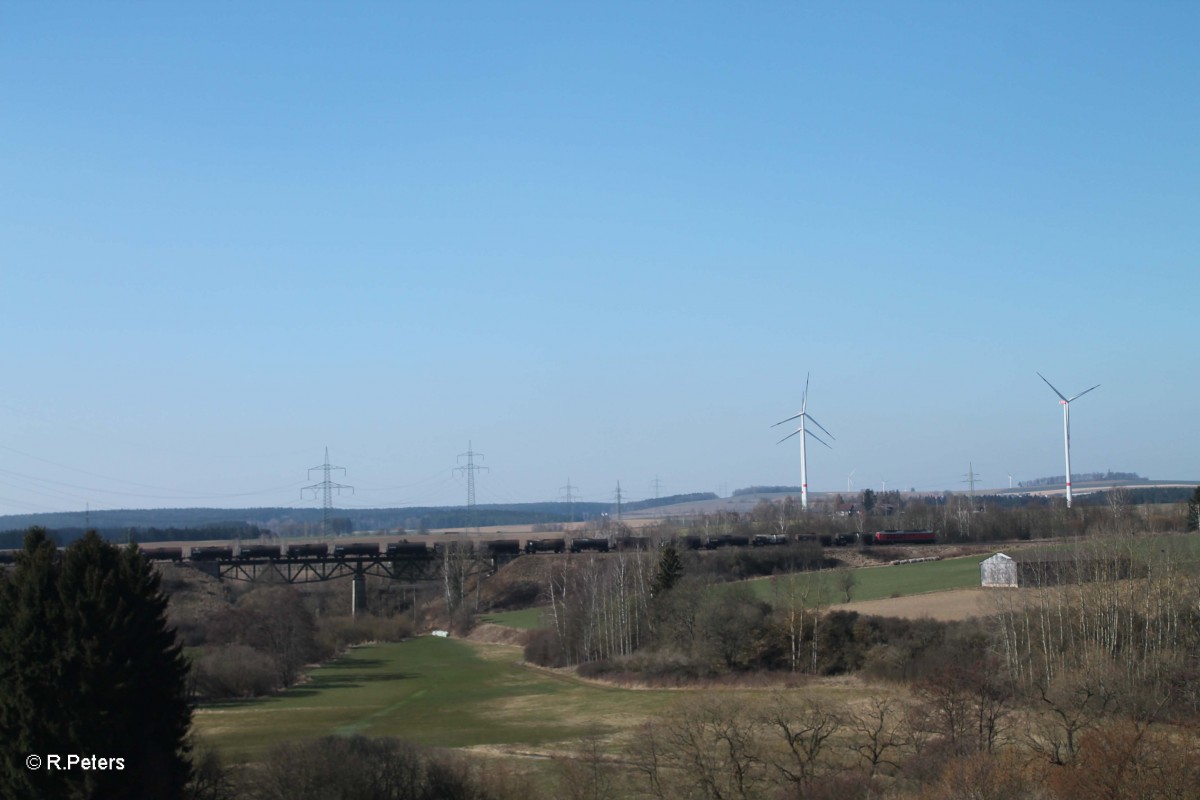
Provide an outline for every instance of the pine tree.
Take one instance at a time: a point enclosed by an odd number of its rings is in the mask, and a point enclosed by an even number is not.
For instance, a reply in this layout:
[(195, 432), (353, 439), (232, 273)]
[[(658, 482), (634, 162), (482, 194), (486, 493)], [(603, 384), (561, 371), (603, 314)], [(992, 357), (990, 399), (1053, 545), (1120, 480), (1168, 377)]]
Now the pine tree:
[(683, 565), (675, 545), (667, 544), (663, 549), (651, 587), (652, 595), (657, 597), (671, 589), (683, 575)]
[(1187, 530), (1192, 531), (1200, 530), (1200, 485), (1195, 490), (1192, 498), (1188, 503)]
[[(90, 532), (59, 555), (40, 531), (28, 535), (25, 549), (11, 575), (0, 588), (0, 651), (9, 667), (0, 669), (0, 741), (17, 745), (0, 749), (0, 797), (179, 798), (191, 772), (186, 741), (191, 711), (186, 696), (187, 665), (173, 632), (166, 624), (167, 600), (160, 590), (159, 576), (133, 545), (121, 550)], [(27, 754), (98, 756), (122, 760), (123, 769), (54, 771), (26, 769)]]
[(61, 707), (57, 670), (59, 649), (53, 632), (62, 628), (62, 607), (58, 600), (56, 549), (43, 530), (34, 529), (27, 535), (24, 549), (10, 575), (0, 574), (0, 797), (51, 797), (55, 781), (49, 772), (28, 770), (26, 756), (57, 753), (65, 736), (64, 719), (50, 711)]

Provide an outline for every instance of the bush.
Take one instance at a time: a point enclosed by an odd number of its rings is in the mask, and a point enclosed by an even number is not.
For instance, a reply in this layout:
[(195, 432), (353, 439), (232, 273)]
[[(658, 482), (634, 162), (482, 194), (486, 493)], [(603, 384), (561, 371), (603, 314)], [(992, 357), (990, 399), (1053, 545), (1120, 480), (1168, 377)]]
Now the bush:
[(334, 617), (323, 617), (318, 620), (316, 638), (318, 651), (325, 657), (329, 657), (345, 650), (349, 647), (370, 642), (397, 642), (411, 637), (413, 633), (413, 622), (407, 617), (386, 618), (367, 615), (362, 615), (357, 617), (342, 616)]
[(201, 649), (193, 662), (192, 675), (194, 689), (197, 695), (208, 700), (253, 697), (267, 694), (279, 688), (278, 675), (274, 662), (269, 656), (246, 645), (234, 644)]
[(524, 649), (524, 658), (527, 662), (546, 667), (562, 667), (567, 665), (561, 641), (556, 631), (549, 629), (540, 629), (532, 631), (529, 635), (529, 640)]
[(576, 670), (577, 674), (581, 677), (588, 678), (595, 678), (614, 673), (618, 671), (612, 661), (605, 660), (586, 662), (578, 666)]
[(239, 793), (234, 782), (234, 771), (225, 765), (216, 751), (205, 747), (193, 748), (192, 757), (192, 778), (183, 796), (188, 800), (237, 800)]
[(695, 576), (708, 576), (724, 581), (738, 580), (754, 577), (832, 567), (835, 561), (826, 557), (821, 547), (817, 543), (807, 542), (781, 547), (743, 547), (719, 549), (710, 553), (690, 553), (687, 557), (685, 573)]
[(662, 649), (651, 651), (638, 651), (629, 656), (610, 662), (593, 662), (589, 667), (595, 675), (606, 673), (610, 674), (628, 674), (648, 683), (666, 685), (680, 685), (693, 682), (699, 679), (712, 677), (716, 674), (709, 661), (694, 658), (673, 649)]
[(541, 587), (537, 582), (526, 579), (521, 579), (502, 584), (494, 589), (487, 604), (487, 610), (515, 610), (533, 607), (537, 602), (541, 592)]
[(360, 736), (328, 737), (314, 741), (279, 744), (268, 752), (257, 779), (245, 796), (255, 800), (295, 800), (299, 798), (327, 798), (339, 800), (493, 800), (515, 793), (498, 791), (467, 761), (442, 752), (424, 749), (396, 739), (370, 739)]

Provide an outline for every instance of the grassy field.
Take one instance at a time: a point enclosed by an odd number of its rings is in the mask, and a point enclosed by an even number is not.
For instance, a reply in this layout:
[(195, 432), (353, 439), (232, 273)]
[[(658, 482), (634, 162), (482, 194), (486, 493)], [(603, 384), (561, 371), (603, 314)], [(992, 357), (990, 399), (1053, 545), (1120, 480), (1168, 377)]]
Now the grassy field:
[(539, 607), (506, 612), (494, 612), (480, 617), (479, 622), (491, 623), (526, 630), (542, 627), (542, 616), (544, 609)]
[(396, 736), (425, 745), (456, 747), (483, 745), (540, 749), (571, 745), (588, 731), (610, 736), (630, 728), (672, 703), (677, 694), (669, 691), (635, 691), (592, 685), (571, 677), (518, 665), (519, 648), (473, 644), (457, 640), (425, 637), (402, 643), (357, 648), (345, 656), (312, 672), (310, 681), (274, 697), (202, 707), (195, 713), (195, 729), (200, 739), (234, 760), (252, 759), (276, 741), (338, 735)]
[[(694, 692), (685, 690), (626, 689), (585, 682), (571, 675), (522, 666), (518, 648), (423, 636), (403, 643), (365, 646), (311, 672), (311, 681), (273, 697), (201, 707), (194, 714), (194, 729), (200, 743), (217, 749), (232, 762), (252, 761), (276, 742), (340, 735), (396, 736), (419, 744), (452, 748), (486, 746), (489, 751), (510, 754), (548, 754), (576, 749), (583, 736), (598, 735), (609, 753), (618, 754), (630, 735), (643, 722), (657, 717)], [(806, 696), (832, 701), (848, 701), (861, 697), (862, 688), (850, 681), (814, 683), (804, 689)], [(719, 690), (748, 698), (766, 696), (770, 688)]]
[[(984, 557), (972, 556), (924, 563), (862, 568), (851, 571), (855, 581), (850, 598), (855, 601), (872, 600), (957, 589), (978, 587), (980, 583), (979, 565)], [(845, 601), (845, 596), (835, 572), (808, 572), (749, 581), (757, 596), (769, 602), (776, 601), (785, 582), (793, 581), (800, 596), (808, 589), (811, 604), (820, 595), (824, 604)]]

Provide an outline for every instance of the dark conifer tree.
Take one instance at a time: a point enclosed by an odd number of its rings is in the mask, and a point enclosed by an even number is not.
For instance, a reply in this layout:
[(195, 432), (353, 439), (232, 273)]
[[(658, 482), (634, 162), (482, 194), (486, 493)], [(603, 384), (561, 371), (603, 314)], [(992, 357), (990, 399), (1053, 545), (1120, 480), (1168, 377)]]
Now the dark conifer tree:
[(61, 693), (59, 681), (59, 633), (63, 626), (63, 612), (57, 589), (57, 551), (43, 529), (32, 529), (26, 537), (25, 546), (10, 574), (0, 573), (0, 797), (49, 797), (56, 781), (47, 771), (29, 770), (25, 759), (32, 754), (41, 758), (50, 753), (57, 753), (65, 737), (65, 718), (57, 710), (61, 708)]
[(652, 595), (658, 596), (670, 590), (683, 575), (683, 564), (675, 545), (671, 543), (663, 548), (660, 559), (651, 587)]
[[(190, 774), (186, 736), (191, 714), (186, 695), (187, 664), (166, 619), (167, 600), (160, 590), (158, 574), (133, 546), (121, 550), (90, 533), (64, 550), (60, 560), (41, 534), (30, 533), (25, 550), (0, 596), (0, 657), (17, 652), (11, 670), (0, 669), (0, 740), (4, 741), (0, 772), (0, 797), (180, 798)], [(56, 771), (27, 769), (25, 758), (30, 753), (91, 756), (121, 759), (122, 769)], [(24, 643), (29, 652), (13, 651)]]

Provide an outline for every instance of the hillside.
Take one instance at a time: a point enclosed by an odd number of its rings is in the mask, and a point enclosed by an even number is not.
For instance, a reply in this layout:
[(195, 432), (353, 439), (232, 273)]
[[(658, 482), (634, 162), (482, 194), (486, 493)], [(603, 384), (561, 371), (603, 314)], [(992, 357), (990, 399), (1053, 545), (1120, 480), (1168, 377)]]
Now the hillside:
[[(256, 525), (278, 531), (302, 533), (304, 526), (320, 525), (323, 515), (321, 508), (266, 507), (237, 509), (221, 508), (132, 509), (81, 512), (62, 512), (0, 516), (0, 531), (22, 531), (35, 526), (63, 532), (78, 531), (91, 527), (112, 535), (125, 533), (130, 529), (178, 529), (217, 525)], [(606, 503), (584, 503), (547, 502), (541, 503), (477, 505), (472, 519), (465, 506), (364, 509), (334, 509), (335, 530), (376, 531), (443, 529), (454, 527), (547, 524), (592, 519), (613, 511), (613, 505)], [(713, 493), (694, 493), (647, 500), (623, 505), (623, 512), (629, 513), (716, 498)]]

